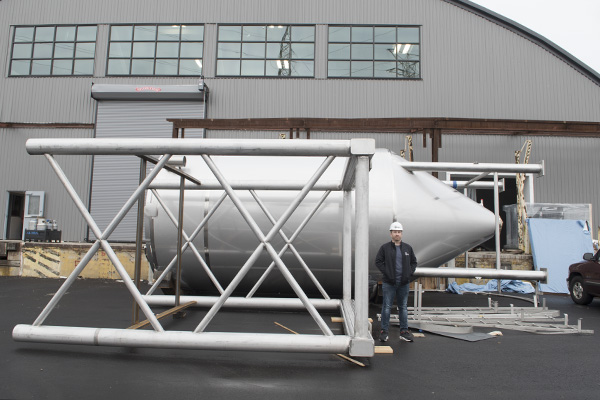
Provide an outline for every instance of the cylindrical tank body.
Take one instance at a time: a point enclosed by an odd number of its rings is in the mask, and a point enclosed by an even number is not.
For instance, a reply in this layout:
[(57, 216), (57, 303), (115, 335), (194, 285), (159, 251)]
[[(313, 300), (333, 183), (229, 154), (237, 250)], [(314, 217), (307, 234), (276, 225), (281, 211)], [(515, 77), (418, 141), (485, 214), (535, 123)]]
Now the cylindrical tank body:
[[(413, 246), (420, 267), (437, 267), (494, 235), (494, 214), (425, 172), (407, 172), (401, 165), (407, 161), (388, 150), (378, 149), (372, 160), (372, 166), (369, 176), (369, 251), (370, 269), (376, 278), (378, 273), (373, 261), (378, 248), (390, 239), (389, 226), (392, 221), (400, 221), (404, 226), (403, 240)], [(259, 240), (228, 197), (220, 206), (194, 240), (194, 245), (222, 286), (226, 287), (259, 244)], [(341, 192), (332, 192), (293, 243), (305, 262), (331, 296), (342, 292), (342, 244), (343, 204)], [(324, 160), (319, 157), (260, 157), (225, 156), (212, 158), (226, 179), (234, 181), (307, 182)], [(154, 196), (149, 194), (147, 198), (147, 209), (153, 210), (146, 222), (146, 237), (150, 240), (149, 257), (151, 265), (158, 270), (164, 269), (176, 255), (177, 234), (175, 226)], [(190, 236), (222, 194), (224, 190), (186, 190), (184, 205), (184, 231)], [(197, 292), (213, 294), (216, 290), (192, 251), (188, 249), (183, 256), (182, 280), (184, 285)], [(299, 191), (276, 191), (258, 190), (257, 194), (276, 220), (282, 215)], [(306, 198), (284, 226), (283, 230), (289, 239), (325, 192), (313, 190)], [(247, 190), (235, 190), (265, 236), (273, 225)], [(281, 258), (306, 292), (310, 294), (318, 293), (315, 286), (289, 249)], [(248, 292), (271, 263), (272, 259), (265, 251), (236, 290), (241, 295)], [(200, 157), (187, 157), (187, 166), (181, 169), (203, 182), (215, 181), (215, 177)], [(260, 288), (259, 293), (291, 293), (291, 288), (276, 268)], [(346, 159), (335, 160), (319, 181), (341, 181)], [(158, 194), (174, 215), (178, 215), (178, 190), (157, 190)], [(156, 182), (179, 182), (179, 178), (170, 172), (161, 172)], [(279, 234), (271, 242), (278, 252), (285, 243)]]

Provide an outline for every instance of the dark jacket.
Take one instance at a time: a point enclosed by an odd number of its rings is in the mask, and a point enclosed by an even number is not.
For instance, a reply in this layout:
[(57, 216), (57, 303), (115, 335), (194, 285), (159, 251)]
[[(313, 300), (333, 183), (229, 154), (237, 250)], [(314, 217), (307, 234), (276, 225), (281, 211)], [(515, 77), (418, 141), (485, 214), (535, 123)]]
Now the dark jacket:
[[(375, 265), (383, 274), (383, 282), (390, 284), (395, 284), (395, 269), (396, 247), (394, 243), (391, 241), (381, 246), (375, 258)], [(401, 242), (400, 246), (403, 256), (403, 264), (401, 284), (405, 284), (413, 281), (417, 279), (413, 274), (417, 266), (417, 260), (412, 248), (408, 243)]]

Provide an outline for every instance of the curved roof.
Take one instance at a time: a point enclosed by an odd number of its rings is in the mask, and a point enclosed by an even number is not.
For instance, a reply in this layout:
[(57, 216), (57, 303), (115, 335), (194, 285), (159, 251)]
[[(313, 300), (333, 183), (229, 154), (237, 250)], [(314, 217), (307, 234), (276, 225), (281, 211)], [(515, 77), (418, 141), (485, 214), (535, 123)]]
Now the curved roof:
[(578, 71), (589, 78), (600, 86), (600, 74), (568, 52), (545, 37), (526, 27), (508, 18), (477, 4), (467, 0), (444, 0), (483, 17), (507, 29), (523, 36), (527, 38), (538, 45), (566, 62)]

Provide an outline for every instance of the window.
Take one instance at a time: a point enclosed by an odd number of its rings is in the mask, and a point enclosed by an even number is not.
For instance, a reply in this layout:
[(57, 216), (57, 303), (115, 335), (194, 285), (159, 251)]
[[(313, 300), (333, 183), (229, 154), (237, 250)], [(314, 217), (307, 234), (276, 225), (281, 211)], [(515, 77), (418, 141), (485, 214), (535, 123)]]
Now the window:
[(412, 26), (329, 26), (328, 77), (363, 78), (378, 78), (399, 79), (420, 78), (420, 28)]
[(93, 72), (97, 26), (23, 26), (15, 27), (12, 48), (10, 71), (10, 76), (71, 76), (76, 75), (91, 76)]
[(145, 24), (143, 25), (111, 25), (110, 33), (107, 75), (166, 76), (202, 76), (202, 61), (204, 25), (151, 25)]
[(258, 76), (281, 77), (314, 77), (314, 54), (315, 26), (287, 25), (220, 25), (218, 29), (217, 76)]

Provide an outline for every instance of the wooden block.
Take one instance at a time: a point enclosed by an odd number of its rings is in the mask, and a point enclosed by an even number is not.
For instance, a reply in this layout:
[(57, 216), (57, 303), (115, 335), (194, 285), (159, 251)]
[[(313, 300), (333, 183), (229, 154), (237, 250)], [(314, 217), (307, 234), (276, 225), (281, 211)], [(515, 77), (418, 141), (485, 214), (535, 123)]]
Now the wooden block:
[(374, 349), (375, 354), (392, 354), (394, 353), (392, 347), (390, 346), (375, 346), (375, 351)]

